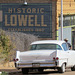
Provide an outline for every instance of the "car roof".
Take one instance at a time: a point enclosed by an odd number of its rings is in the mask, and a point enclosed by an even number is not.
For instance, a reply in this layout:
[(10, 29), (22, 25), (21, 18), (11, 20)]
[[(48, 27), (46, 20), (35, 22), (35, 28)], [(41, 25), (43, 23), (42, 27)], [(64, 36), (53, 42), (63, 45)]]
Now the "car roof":
[(52, 43), (57, 44), (62, 45), (60, 44), (65, 43), (65, 41), (57, 40), (43, 40), (39, 41), (36, 41), (31, 43), (31, 45), (36, 44), (49, 44), (51, 43), (54, 44)]

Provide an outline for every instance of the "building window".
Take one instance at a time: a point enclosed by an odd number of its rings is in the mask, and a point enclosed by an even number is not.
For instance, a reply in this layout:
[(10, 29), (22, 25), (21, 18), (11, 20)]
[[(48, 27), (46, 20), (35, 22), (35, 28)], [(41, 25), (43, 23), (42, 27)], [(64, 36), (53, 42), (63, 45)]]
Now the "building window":
[[(75, 25), (75, 15), (67, 15), (63, 16), (63, 26), (68, 26)], [(59, 17), (59, 26), (61, 26), (61, 17)]]

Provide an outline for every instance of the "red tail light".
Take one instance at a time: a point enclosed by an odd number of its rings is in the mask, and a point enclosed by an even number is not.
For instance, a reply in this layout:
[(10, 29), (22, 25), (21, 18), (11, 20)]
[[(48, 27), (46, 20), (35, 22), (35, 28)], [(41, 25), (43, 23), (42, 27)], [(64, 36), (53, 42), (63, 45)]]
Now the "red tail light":
[(53, 57), (53, 60), (59, 60), (59, 58), (58, 57), (54, 58), (56, 57)]
[(15, 59), (12, 60), (15, 61)]
[(55, 57), (53, 57), (53, 60), (55, 60)]
[(19, 61), (18, 57), (17, 59), (14, 59), (12, 60), (16, 62)]
[(16, 61), (19, 61), (19, 59), (16, 59)]
[(58, 56), (57, 58), (56, 56), (56, 60), (59, 60)]

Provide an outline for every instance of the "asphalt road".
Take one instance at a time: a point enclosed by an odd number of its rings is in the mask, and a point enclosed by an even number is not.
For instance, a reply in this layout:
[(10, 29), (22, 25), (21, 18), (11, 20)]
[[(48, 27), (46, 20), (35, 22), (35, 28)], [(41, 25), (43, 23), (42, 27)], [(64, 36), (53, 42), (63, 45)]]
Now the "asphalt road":
[[(50, 70), (47, 70), (41, 73), (37, 72), (26, 74), (27, 75), (75, 75), (75, 71), (71, 71), (70, 69), (67, 69), (65, 73), (58, 73), (58, 71), (52, 70), (48, 71)], [(8, 74), (10, 75), (24, 75), (20, 72), (22, 71), (15, 73), (16, 72), (13, 73)]]

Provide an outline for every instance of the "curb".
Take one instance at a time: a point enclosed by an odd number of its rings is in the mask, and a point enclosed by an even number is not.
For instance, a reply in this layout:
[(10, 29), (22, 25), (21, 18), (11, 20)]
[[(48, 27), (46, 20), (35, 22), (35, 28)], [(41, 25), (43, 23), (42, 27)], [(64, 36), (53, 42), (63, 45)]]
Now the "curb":
[(18, 72), (8, 72), (8, 75), (14, 74), (12, 75), (16, 74), (21, 73), (20, 71)]

